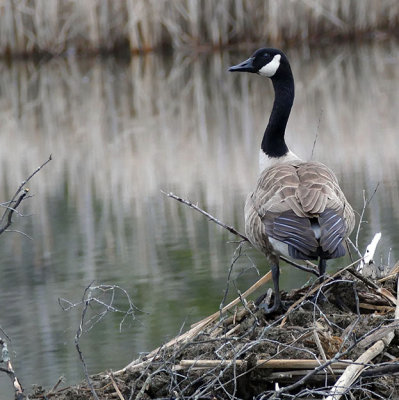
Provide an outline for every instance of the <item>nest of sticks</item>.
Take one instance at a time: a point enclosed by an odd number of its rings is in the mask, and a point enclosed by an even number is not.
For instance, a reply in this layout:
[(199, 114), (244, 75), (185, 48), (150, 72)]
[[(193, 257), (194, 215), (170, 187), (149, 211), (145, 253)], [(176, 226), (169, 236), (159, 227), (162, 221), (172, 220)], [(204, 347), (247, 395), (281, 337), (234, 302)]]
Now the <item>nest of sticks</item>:
[(76, 386), (46, 392), (38, 387), (30, 399), (158, 399), (162, 398), (199, 399), (259, 399), (324, 398), (328, 400), (337, 400), (342, 397), (359, 399), (380, 398), (397, 398), (399, 394), (399, 355), (398, 340), (395, 333), (399, 323), (399, 308), (397, 282), (398, 267), (382, 280), (371, 280), (358, 273), (352, 266), (348, 266), (323, 282), (281, 294), (285, 310), (266, 317), (247, 296), (270, 279), (269, 273), (238, 298), (214, 314), (195, 324), (186, 332), (148, 354), (134, 361), (120, 371), (99, 374)]
[[(353, 399), (399, 398), (399, 341), (396, 334), (399, 330), (399, 262), (392, 269), (376, 267), (372, 257), (382, 234), (377, 233), (362, 257), (356, 248), (361, 258), (321, 282), (317, 280), (310, 285), (281, 295), (285, 309), (272, 315), (265, 315), (248, 297), (272, 278), (269, 272), (244, 293), (212, 315), (192, 325), (191, 329), (158, 348), (132, 362), (120, 371), (104, 373), (89, 377), (80, 385), (58, 389), (58, 384), (48, 392), (38, 387), (30, 399), (82, 400), (87, 399), (230, 399), (309, 399), (322, 398), (326, 400)], [(164, 194), (188, 206), (247, 242), (246, 237), (189, 201), (170, 193)], [(303, 266), (284, 260), (299, 268), (316, 274), (316, 265)], [(359, 234), (365, 208), (370, 201), (365, 198), (356, 239)], [(262, 301), (271, 302), (270, 295)]]

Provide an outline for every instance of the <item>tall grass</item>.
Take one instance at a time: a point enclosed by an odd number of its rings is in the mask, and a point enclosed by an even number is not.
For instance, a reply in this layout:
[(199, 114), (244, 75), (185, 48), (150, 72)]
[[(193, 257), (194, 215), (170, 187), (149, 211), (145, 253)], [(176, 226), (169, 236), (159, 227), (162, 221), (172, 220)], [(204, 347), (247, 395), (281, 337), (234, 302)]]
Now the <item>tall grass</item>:
[(217, 47), (244, 41), (280, 44), (284, 42), (318, 40), (327, 37), (355, 35), (380, 29), (393, 30), (397, 28), (399, 20), (399, 3), (395, 0), (250, 0), (128, 0), (124, 1), (106, 0), (5, 0), (0, 3), (0, 54), (27, 54), (38, 52), (57, 54), (65, 52), (76, 52), (83, 53), (114, 50), (120, 48), (132, 52), (149, 50), (165, 45), (175, 48), (205, 46)]

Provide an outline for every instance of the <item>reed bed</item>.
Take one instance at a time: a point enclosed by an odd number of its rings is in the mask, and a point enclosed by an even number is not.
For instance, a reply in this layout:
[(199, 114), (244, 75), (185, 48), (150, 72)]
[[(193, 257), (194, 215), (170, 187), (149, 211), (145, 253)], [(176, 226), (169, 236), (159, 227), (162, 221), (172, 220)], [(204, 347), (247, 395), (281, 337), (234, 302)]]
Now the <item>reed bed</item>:
[(396, 30), (399, 22), (399, 3), (395, 0), (333, 0), (329, 1), (315, 0), (250, 0), (129, 0), (125, 1), (103, 0), (87, 0), (83, 1), (67, 0), (15, 0), (0, 2), (0, 55), (27, 55), (35, 53), (62, 54), (109, 52), (119, 50), (130, 52), (146, 51), (164, 46), (179, 48), (218, 47), (241, 42), (274, 43), (319, 41), (324, 38), (352, 36), (379, 30)]

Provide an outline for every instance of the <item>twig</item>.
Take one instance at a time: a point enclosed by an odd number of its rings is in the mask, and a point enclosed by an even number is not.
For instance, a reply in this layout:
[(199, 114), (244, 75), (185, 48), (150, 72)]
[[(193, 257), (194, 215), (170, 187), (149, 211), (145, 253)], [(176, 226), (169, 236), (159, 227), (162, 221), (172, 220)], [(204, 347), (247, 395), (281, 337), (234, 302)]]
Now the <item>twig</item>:
[(178, 201), (186, 205), (204, 215), (210, 220), (214, 222), (220, 226), (226, 229), (230, 232), (244, 240), (249, 242), (248, 238), (244, 235), (239, 232), (234, 228), (225, 224), (213, 216), (196, 205), (187, 200), (184, 199), (172, 193), (171, 192), (167, 193), (161, 190), (161, 193), (165, 194), (165, 195)]
[(359, 273), (353, 268), (351, 268), (347, 271), (350, 273), (365, 284), (379, 295), (390, 301), (390, 302), (396, 306), (397, 302), (397, 299), (393, 296), (391, 292), (385, 288), (383, 288), (379, 286), (369, 279), (365, 277)]
[(64, 377), (62, 376), (61, 375), (58, 379), (58, 380), (55, 385), (51, 388), (47, 394), (48, 395), (49, 395), (55, 392), (60, 384), (64, 381)]
[(351, 268), (347, 270), (349, 271), (348, 272), (367, 285), (368, 287), (373, 289), (376, 290), (380, 289), (380, 287), (372, 281), (366, 277), (365, 277), (358, 272), (357, 271), (355, 268)]
[(192, 327), (196, 327), (203, 324), (208, 324), (216, 320), (220, 314), (225, 312), (239, 303), (240, 303), (241, 299), (245, 298), (270, 280), (272, 276), (270, 270), (267, 274), (262, 277), (254, 284), (240, 296), (235, 299), (220, 310), (200, 321), (192, 325)]
[(112, 372), (110, 372), (109, 376), (113, 385), (114, 388), (117, 394), (120, 399), (121, 400), (125, 400), (119, 388), (116, 383), (114, 378)]
[(11, 361), (11, 359), (9, 355), (8, 348), (6, 341), (0, 338), (0, 346), (2, 347), (1, 352), (1, 358), (2, 356), (1, 362), (4, 362), (6, 364), (6, 368), (0, 368), (0, 370), (4, 372), (9, 376), (12, 381), (14, 389), (15, 395), (15, 400), (21, 400), (25, 399), (24, 391), (21, 384), (19, 380), (15, 374)]
[[(187, 340), (191, 339), (195, 336), (208, 325), (214, 321), (217, 320), (221, 312), (223, 313), (236, 305), (253, 292), (270, 280), (272, 276), (270, 271), (262, 277), (245, 292), (220, 310), (198, 322), (192, 325), (190, 330), (174, 338), (165, 344), (162, 348), (167, 348)], [(115, 372), (114, 374), (117, 375), (122, 373), (128, 370), (131, 371), (139, 369), (151, 363), (156, 357), (161, 348), (162, 347), (157, 348), (147, 355), (147, 359), (143, 361), (134, 360), (122, 369)]]
[(323, 113), (323, 109), (321, 109), (318, 121), (318, 123), (316, 131), (315, 138), (313, 143), (312, 150), (310, 158), (312, 160), (313, 158), (315, 147), (318, 139), (320, 128), (321, 121)]
[(226, 288), (225, 288), (223, 297), (219, 307), (220, 317), (222, 317), (224, 304), (227, 298), (229, 288), (230, 284), (231, 275), (233, 270), (234, 265), (241, 256), (242, 242), (240, 242), (240, 243), (237, 247), (233, 255), (233, 257), (229, 270), (226, 282)]
[(389, 375), (399, 372), (399, 365), (397, 361), (395, 362), (391, 362), (386, 365), (381, 366), (377, 367), (370, 367), (369, 369), (362, 371), (361, 376), (362, 378), (367, 377), (371, 377)]
[(284, 327), (287, 317), (288, 313), (298, 305), (302, 303), (306, 298), (315, 293), (319, 290), (322, 286), (331, 281), (337, 276), (354, 265), (360, 261), (358, 260), (355, 261), (344, 268), (340, 270), (333, 275), (327, 278), (323, 282), (312, 289), (298, 300), (292, 305), (289, 308), (285, 314), (286, 314), (282, 321), (280, 325), (280, 327)]
[[(12, 223), (12, 217), (14, 213), (22, 201), (26, 196), (28, 194), (29, 190), (28, 188), (25, 188), (23, 192), (18, 198), (13, 207), (12, 208), (8, 206), (6, 211), (4, 213), (1, 221), (0, 224), (2, 224), (4, 220), (6, 215), (7, 215), (7, 220), (3, 227), (0, 227), (0, 234), (2, 234)], [(13, 199), (12, 202), (14, 201)]]
[[(352, 384), (358, 377), (361, 372), (370, 361), (383, 351), (386, 346), (389, 346), (395, 335), (393, 326), (392, 330), (387, 333), (384, 338), (381, 339), (376, 342), (356, 360), (356, 362), (348, 367), (335, 384), (330, 391), (329, 396), (324, 400), (339, 400), (343, 394), (347, 392)], [(395, 320), (399, 319), (399, 279), (397, 282), (397, 304), (395, 312)]]
[(372, 194), (368, 200), (365, 193), (365, 190), (363, 190), (363, 207), (360, 216), (358, 227), (356, 233), (356, 237), (355, 242), (356, 248), (359, 248), (359, 244), (358, 242), (361, 226), (365, 222), (363, 219), (365, 211), (367, 207), (370, 203), (377, 191), (379, 186), (378, 182)]
[[(316, 329), (314, 329), (313, 332), (314, 339), (318, 349), (321, 357), (322, 357), (324, 363), (326, 363), (328, 361), (323, 347), (320, 340), (318, 333)], [(335, 377), (334, 373), (332, 369), (332, 365), (328, 366), (328, 369), (333, 376)]]
[(48, 159), (41, 165), (22, 182), (16, 191), (11, 200), (6, 203), (6, 209), (3, 214), (0, 221), (0, 235), (12, 224), (12, 217), (18, 207), (21, 203), (26, 197), (30, 189), (24, 187), (24, 185), (30, 181), (42, 168), (52, 160), (51, 154)]
[[(204, 215), (210, 220), (214, 222), (220, 226), (226, 229), (230, 232), (239, 237), (246, 242), (250, 243), (249, 239), (243, 234), (239, 232), (231, 226), (225, 224), (215, 217), (210, 214), (191, 202), (176, 195), (171, 192), (167, 193), (161, 190), (161, 192), (167, 196), (176, 200), (186, 205)], [(280, 259), (293, 266), (304, 271), (312, 273), (319, 277), (318, 271), (312, 267), (307, 267), (296, 263), (288, 258), (284, 256), (280, 255)]]
[(83, 295), (82, 300), (84, 307), (82, 311), (80, 323), (75, 336), (75, 346), (83, 366), (84, 373), (89, 386), (93, 396), (96, 400), (100, 400), (99, 399), (90, 378), (88, 371), (87, 365), (84, 358), (83, 354), (80, 348), (80, 338), (83, 332), (83, 328), (85, 321), (85, 317), (88, 307), (90, 303), (90, 299), (86, 299), (86, 293), (91, 289), (91, 284), (86, 287)]

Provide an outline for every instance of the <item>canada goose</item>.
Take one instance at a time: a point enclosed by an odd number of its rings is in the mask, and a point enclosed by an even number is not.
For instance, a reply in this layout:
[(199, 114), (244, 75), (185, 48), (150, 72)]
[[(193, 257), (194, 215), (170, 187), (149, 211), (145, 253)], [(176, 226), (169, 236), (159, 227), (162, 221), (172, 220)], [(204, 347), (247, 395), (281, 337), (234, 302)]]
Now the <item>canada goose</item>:
[(336, 177), (330, 169), (321, 163), (313, 161), (303, 161), (287, 148), (284, 137), (286, 126), (294, 99), (294, 81), (289, 62), (284, 53), (279, 50), (270, 48), (260, 48), (246, 61), (229, 68), (229, 71), (249, 72), (270, 78), (273, 84), (275, 95), (272, 111), (262, 140), (259, 159), (260, 174), (255, 190), (248, 195), (245, 206), (245, 231), (252, 245), (265, 254), (271, 266), (274, 288), (274, 302), (272, 307), (261, 306), (267, 314), (274, 312), (280, 307), (279, 278), (279, 255), (283, 255), (296, 259), (319, 260), (319, 274), (322, 280), (326, 269), (326, 260), (343, 256), (346, 252), (343, 243), (353, 229), (355, 220), (353, 210), (340, 188)]

